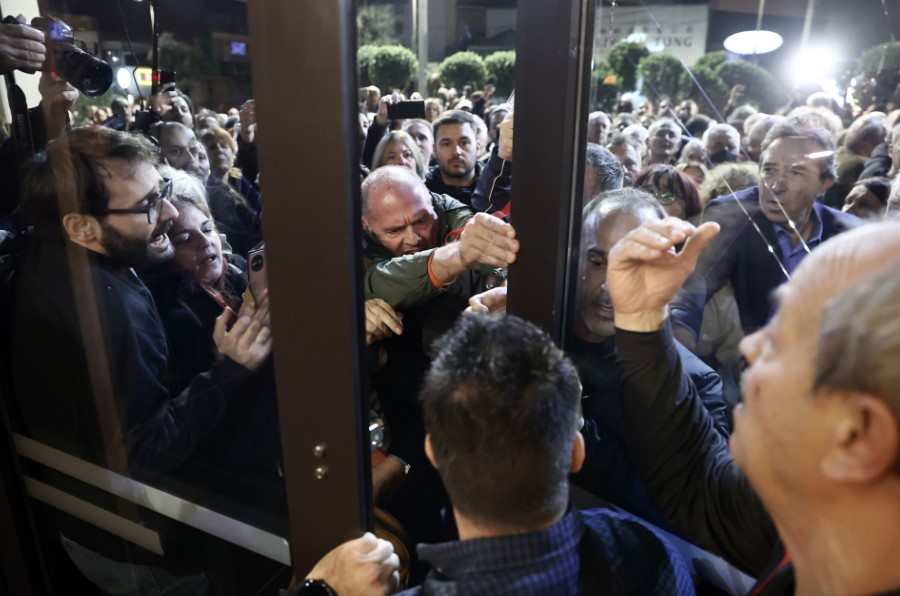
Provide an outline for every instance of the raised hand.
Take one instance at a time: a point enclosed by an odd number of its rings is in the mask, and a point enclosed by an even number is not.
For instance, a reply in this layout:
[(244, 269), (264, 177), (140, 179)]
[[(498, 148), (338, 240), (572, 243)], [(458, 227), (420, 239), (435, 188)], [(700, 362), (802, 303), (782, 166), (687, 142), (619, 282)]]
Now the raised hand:
[(398, 103), (405, 100), (405, 96), (398, 93), (394, 93), (392, 94), (383, 96), (379, 102), (378, 109), (376, 113), (375, 120), (380, 126), (386, 126), (389, 120), (388, 115), (388, 106)]
[(240, 127), (240, 136), (245, 142), (254, 143), (257, 126), (255, 111), (255, 100), (251, 99), (245, 102), (241, 107), (239, 111)]
[(469, 313), (506, 313), (507, 305), (507, 287), (503, 286), (490, 289), (480, 294), (475, 295), (469, 298), (468, 302), (468, 306), (464, 312)]
[[(660, 327), (666, 316), (668, 303), (694, 269), (700, 253), (719, 231), (719, 225), (713, 222), (707, 222), (698, 227), (674, 217), (669, 217), (662, 220), (648, 221), (630, 232), (611, 249), (609, 256), (607, 283), (614, 307), (616, 328), (634, 331), (654, 331)], [(682, 251), (676, 255), (674, 246), (688, 239)]]
[(459, 244), (459, 255), (464, 267), (472, 268), (482, 264), (506, 268), (515, 261), (519, 246), (519, 242), (515, 239), (516, 233), (513, 227), (500, 219), (484, 213), (477, 213), (467, 224), (461, 234)]
[(20, 24), (0, 23), (0, 74), (7, 74), (17, 69), (21, 69), (29, 71), (39, 71), (43, 66), (46, 56), (43, 33), (39, 30), (25, 24), (26, 19), (20, 14), (16, 19)]
[(269, 304), (268, 295), (264, 294), (255, 307), (245, 301), (237, 316), (237, 320), (231, 328), (227, 330), (228, 321), (234, 318), (235, 314), (231, 309), (227, 309), (216, 319), (213, 336), (215, 344), (220, 353), (252, 371), (258, 370), (272, 352), (272, 338), (269, 322)]
[(498, 156), (502, 159), (509, 161), (513, 161), (513, 140), (514, 118), (513, 112), (510, 112), (498, 126), (499, 135), (498, 150)]

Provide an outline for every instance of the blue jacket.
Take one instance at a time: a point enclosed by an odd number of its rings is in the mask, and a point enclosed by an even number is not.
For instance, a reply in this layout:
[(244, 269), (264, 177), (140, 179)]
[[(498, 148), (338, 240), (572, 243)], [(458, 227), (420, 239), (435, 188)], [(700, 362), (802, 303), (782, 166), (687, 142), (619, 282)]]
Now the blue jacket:
[[(706, 302), (730, 280), (733, 287), (744, 332), (751, 333), (764, 326), (773, 313), (771, 294), (773, 290), (787, 280), (779, 265), (769, 252), (769, 245), (779, 259), (783, 260), (774, 226), (759, 209), (759, 188), (753, 187), (710, 202), (704, 212), (704, 221), (716, 221), (721, 225), (721, 231), (700, 256), (695, 270), (670, 303), (671, 317), (674, 323), (690, 330), (694, 337), (698, 335)], [(816, 201), (813, 207), (822, 225), (822, 242), (863, 222), (858, 218), (827, 207)], [(763, 238), (754, 227), (753, 222), (758, 226)], [(741, 209), (739, 203), (745, 208), (750, 217)]]

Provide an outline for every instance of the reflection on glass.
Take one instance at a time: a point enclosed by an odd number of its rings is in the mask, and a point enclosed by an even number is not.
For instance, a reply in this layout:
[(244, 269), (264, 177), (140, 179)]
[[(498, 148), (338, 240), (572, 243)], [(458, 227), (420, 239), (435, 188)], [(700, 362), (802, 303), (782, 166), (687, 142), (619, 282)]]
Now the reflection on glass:
[[(665, 5), (597, 3), (587, 132), (584, 224), (582, 230), (573, 350), (587, 379), (585, 410), (599, 416), (598, 396), (617, 390), (614, 380), (591, 370), (615, 351), (614, 340), (596, 332), (604, 320), (611, 324), (612, 307), (603, 287), (605, 256), (613, 241), (646, 219), (666, 214), (696, 222), (719, 221), (725, 237), (735, 225), (754, 254), (734, 256), (726, 244), (714, 244), (687, 285), (698, 299), (687, 322), (675, 310), (676, 335), (724, 380), (724, 397), (730, 409), (740, 398), (735, 371), (739, 358), (737, 345), (744, 334), (763, 324), (771, 313), (761, 295), (750, 298), (738, 268), (771, 271), (771, 279), (788, 280), (793, 267), (816, 246), (820, 208), (839, 208), (866, 194), (858, 179), (895, 173), (887, 158), (887, 142), (897, 117), (889, 111), (899, 105), (884, 83), (897, 80), (882, 67), (893, 51), (889, 24), (880, 21), (887, 7), (874, 0), (850, 13), (843, 7), (804, 6), (775, 12), (759, 2), (738, 13), (716, 3)], [(619, 504), (641, 511), (640, 494), (618, 494)], [(808, 139), (805, 146), (786, 150), (788, 133)], [(621, 168), (597, 167), (606, 148)], [(733, 261), (740, 263), (723, 278), (703, 268), (718, 271)], [(786, 180), (788, 168), (795, 168), (796, 186)], [(676, 309), (689, 300), (680, 293), (674, 302)], [(800, 183), (801, 171), (809, 168), (810, 178)], [(680, 334), (679, 323), (692, 330)], [(587, 203), (598, 196), (606, 202)]]
[[(4, 193), (3, 217), (11, 214), (18, 188), (22, 200), (11, 220), (12, 232), (27, 238), (17, 264), (10, 367), (15, 396), (9, 403), (30, 479), (30, 493), (51, 506), (38, 508), (38, 522), (91, 582), (113, 593), (116, 581), (134, 582), (152, 576), (161, 590), (178, 581), (205, 594), (203, 585), (219, 586), (210, 593), (256, 593), (288, 564), (287, 523), (263, 251), (260, 247), (262, 211), (255, 146), (256, 122), (250, 87), (245, 5), (227, 6), (208, 12), (193, 3), (161, 7), (154, 3), (120, 3), (112, 9), (74, 0), (55, 2), (45, 8), (62, 19), (43, 24), (46, 53), (39, 34), (26, 29), (21, 44), (37, 43), (36, 61), (12, 64), (27, 107), (43, 101), (43, 108), (24, 112), (31, 124), (30, 146), (4, 147), (4, 171), (14, 172)], [(92, 57), (78, 62), (50, 46), (73, 42), (63, 20)], [(108, 76), (101, 90), (96, 79), (101, 68)], [(153, 44), (150, 22), (163, 35)]]

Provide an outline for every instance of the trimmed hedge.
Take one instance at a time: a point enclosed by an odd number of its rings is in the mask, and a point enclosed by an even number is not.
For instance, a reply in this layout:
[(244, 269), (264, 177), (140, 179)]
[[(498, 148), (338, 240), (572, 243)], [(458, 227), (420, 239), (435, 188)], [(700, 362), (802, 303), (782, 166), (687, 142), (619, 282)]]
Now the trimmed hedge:
[(743, 84), (746, 88), (745, 96), (743, 101), (757, 106), (762, 111), (771, 114), (779, 107), (787, 103), (789, 97), (779, 82), (766, 70), (754, 64), (741, 60), (722, 63), (715, 71), (729, 90), (736, 84)]
[(405, 90), (415, 75), (418, 69), (418, 60), (412, 51), (402, 46), (393, 45), (378, 47), (371, 56), (368, 69), (368, 77), (371, 83), (379, 87), (385, 93)]
[(606, 61), (615, 73), (617, 73), (621, 79), (621, 86), (625, 91), (635, 90), (637, 68), (641, 60), (649, 56), (650, 53), (645, 44), (636, 42), (620, 41), (612, 46), (606, 59)]
[(494, 80), (494, 83), (497, 89), (497, 93), (501, 95), (507, 95), (513, 90), (515, 83), (515, 65), (516, 55), (514, 51), (499, 51), (491, 54), (484, 59), (484, 64), (489, 78)]
[(477, 53), (469, 51), (463, 51), (451, 55), (444, 59), (438, 67), (444, 86), (460, 89), (468, 84), (474, 90), (483, 88), (487, 76), (487, 72), (483, 59)]
[(679, 95), (681, 73), (685, 70), (680, 60), (674, 56), (667, 54), (653, 54), (641, 60), (638, 67), (638, 75), (643, 77), (644, 83), (643, 95), (657, 99), (657, 94), (671, 98), (675, 98)]
[(726, 106), (729, 95), (729, 89), (715, 71), (707, 66), (700, 65), (691, 69), (699, 84), (695, 84), (688, 71), (683, 70), (680, 76), (680, 99), (692, 99), (698, 104), (700, 112), (715, 117), (715, 111), (710, 107), (706, 97), (713, 103), (717, 110), (722, 110)]
[(592, 87), (596, 86), (595, 102), (594, 109), (599, 109), (610, 113), (611, 118), (614, 114), (612, 113), (616, 106), (619, 96), (622, 92), (621, 79), (606, 61), (601, 61), (595, 65), (592, 75)]
[(368, 86), (372, 84), (369, 78), (369, 70), (372, 60), (372, 58), (380, 46), (368, 44), (360, 46), (357, 52), (358, 70), (358, 74), (360, 86)]

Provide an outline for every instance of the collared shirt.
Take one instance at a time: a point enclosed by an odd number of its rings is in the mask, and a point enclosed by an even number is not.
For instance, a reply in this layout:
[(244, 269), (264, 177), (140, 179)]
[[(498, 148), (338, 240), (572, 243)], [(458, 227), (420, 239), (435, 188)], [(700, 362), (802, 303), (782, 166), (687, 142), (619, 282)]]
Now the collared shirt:
[(465, 540), (434, 545), (418, 545), (419, 557), (434, 567), (422, 585), (403, 594), (494, 594), (571, 594), (588, 593), (621, 594), (644, 593), (693, 594), (693, 588), (684, 562), (668, 543), (649, 527), (630, 515), (609, 510), (581, 511), (571, 508), (560, 520), (545, 530), (523, 534)]
[[(808, 253), (802, 242), (798, 242), (795, 246), (792, 241), (794, 234), (778, 224), (773, 224), (780, 249), (782, 263), (789, 273), (793, 273), (794, 270)], [(814, 206), (811, 211), (810, 216), (813, 226), (809, 238), (805, 239), (806, 246), (811, 250), (816, 246), (822, 242), (822, 222)]]

